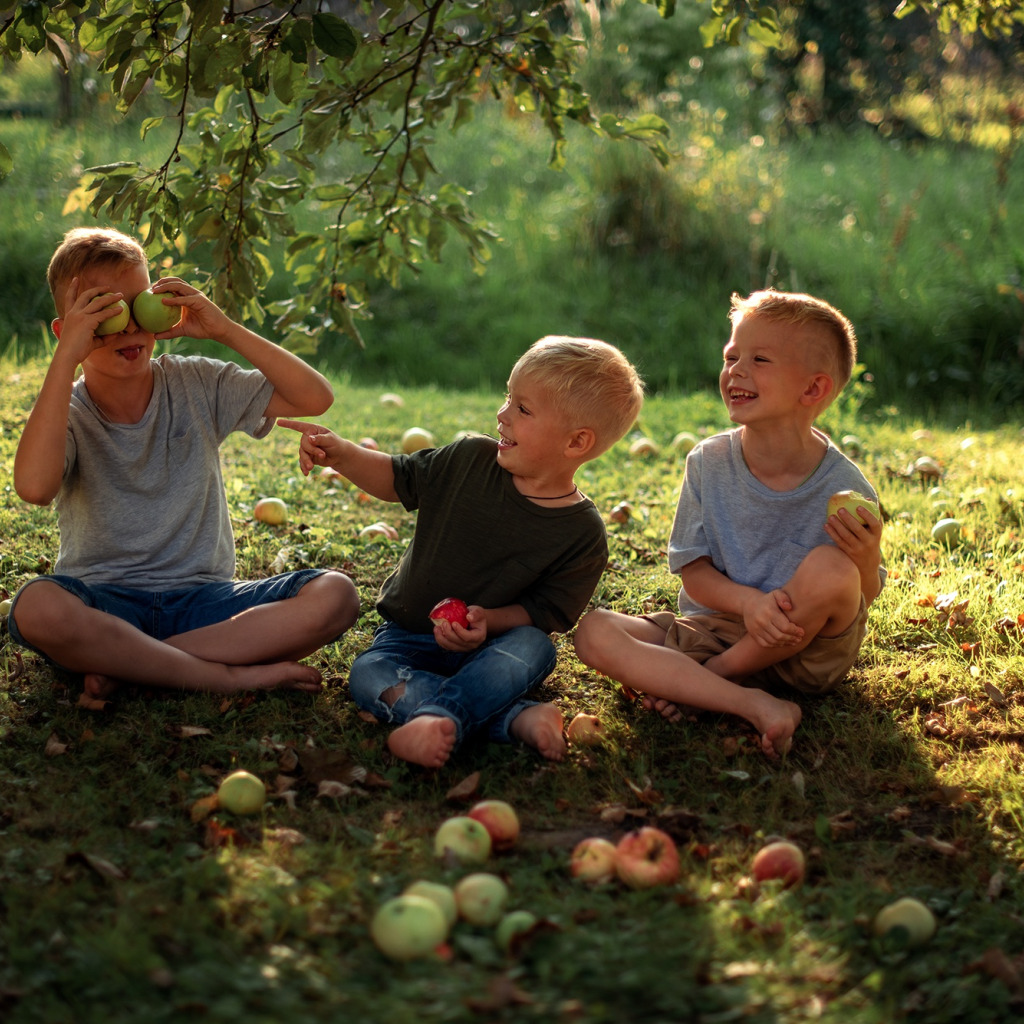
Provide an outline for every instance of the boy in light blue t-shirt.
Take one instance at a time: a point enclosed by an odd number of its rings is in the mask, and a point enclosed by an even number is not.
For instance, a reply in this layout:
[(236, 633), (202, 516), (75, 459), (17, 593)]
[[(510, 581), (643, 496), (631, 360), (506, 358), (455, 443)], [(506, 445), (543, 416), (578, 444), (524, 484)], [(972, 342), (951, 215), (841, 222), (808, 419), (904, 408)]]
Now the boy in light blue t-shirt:
[(685, 706), (739, 715), (756, 726), (764, 752), (773, 757), (788, 750), (802, 714), (800, 707), (753, 685), (782, 683), (808, 695), (828, 692), (843, 679), (855, 661), (865, 632), (868, 608), (886, 579), (880, 552), (881, 522), (867, 507), (858, 508), (863, 523), (846, 510), (827, 516), (828, 498), (837, 491), (853, 489), (874, 503), (877, 497), (862, 473), (813, 424), (850, 378), (857, 354), (853, 326), (838, 310), (813, 296), (766, 291), (732, 299), (732, 333), (725, 347), (719, 388), (735, 429), (703, 440), (689, 455), (669, 546), (669, 568), (680, 576), (679, 611), (635, 617), (599, 608), (585, 616), (575, 632), (576, 651), (583, 662), (645, 694), (645, 703), (675, 721)]

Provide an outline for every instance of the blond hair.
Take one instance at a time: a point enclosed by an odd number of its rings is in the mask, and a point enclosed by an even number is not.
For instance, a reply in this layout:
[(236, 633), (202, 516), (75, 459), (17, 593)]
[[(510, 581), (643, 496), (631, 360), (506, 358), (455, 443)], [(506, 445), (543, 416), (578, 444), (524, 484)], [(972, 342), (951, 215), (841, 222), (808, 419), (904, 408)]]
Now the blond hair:
[(63, 314), (62, 305), (67, 284), (89, 267), (136, 265), (148, 266), (148, 260), (142, 245), (135, 239), (116, 230), (101, 228), (76, 228), (68, 231), (51, 258), (47, 272), (47, 281), (59, 316)]
[(807, 294), (782, 292), (768, 289), (754, 292), (745, 298), (736, 293), (731, 296), (730, 319), (734, 328), (746, 317), (758, 317), (799, 327), (818, 329), (818, 336), (829, 352), (835, 393), (839, 393), (850, 380), (857, 357), (857, 339), (853, 325), (845, 315), (825, 301)]
[(546, 336), (533, 344), (518, 360), (513, 371), (531, 379), (544, 389), (571, 426), (592, 428), (595, 434), (595, 445), (589, 456), (595, 457), (612, 446), (635, 423), (643, 403), (644, 384), (636, 370), (619, 349), (601, 340), (562, 336)]

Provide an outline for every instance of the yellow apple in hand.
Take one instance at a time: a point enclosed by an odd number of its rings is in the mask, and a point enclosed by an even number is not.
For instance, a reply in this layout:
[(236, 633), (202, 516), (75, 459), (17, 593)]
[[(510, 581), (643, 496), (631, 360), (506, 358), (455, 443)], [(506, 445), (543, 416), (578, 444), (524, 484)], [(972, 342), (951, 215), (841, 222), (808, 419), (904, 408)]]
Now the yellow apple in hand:
[(857, 521), (866, 526), (868, 522), (857, 512), (858, 506), (862, 507), (876, 519), (880, 519), (880, 513), (878, 505), (870, 498), (856, 491), (844, 490), (835, 493), (829, 498), (827, 506), (827, 516), (830, 517), (837, 514), (844, 507)]
[(124, 330), (128, 323), (130, 315), (128, 305), (122, 298), (108, 306), (111, 315), (100, 323), (95, 330), (95, 335), (104, 336), (118, 333)]

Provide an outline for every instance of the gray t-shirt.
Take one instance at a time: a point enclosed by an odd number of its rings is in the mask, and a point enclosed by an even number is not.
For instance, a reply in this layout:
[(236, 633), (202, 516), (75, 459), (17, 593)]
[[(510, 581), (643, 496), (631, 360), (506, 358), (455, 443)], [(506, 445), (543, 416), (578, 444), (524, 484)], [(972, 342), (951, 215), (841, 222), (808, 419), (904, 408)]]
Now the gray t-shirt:
[(219, 446), (227, 435), (237, 429), (263, 438), (274, 425), (263, 416), (274, 390), (262, 373), (215, 359), (162, 355), (153, 360), (154, 387), (149, 406), (138, 424), (110, 423), (93, 402), (81, 377), (74, 385), (70, 405), (63, 480), (56, 502), (61, 545), (54, 571), (92, 583), (116, 584), (147, 590), (181, 589), (207, 582), (232, 579), (235, 565), (233, 538), (220, 467)]
[[(674, 573), (703, 556), (732, 581), (765, 592), (784, 586), (812, 548), (832, 542), (824, 530), (828, 498), (835, 492), (847, 489), (859, 492), (877, 501), (876, 493), (858, 468), (823, 433), (815, 431), (828, 445), (823, 460), (812, 475), (797, 488), (782, 492), (769, 489), (748, 470), (742, 452), (740, 427), (705, 439), (689, 453), (669, 545), (669, 569)], [(710, 609), (692, 600), (681, 587), (678, 600), (680, 615), (707, 613)], [(884, 584), (884, 568), (879, 573)]]
[(607, 539), (602, 517), (589, 498), (564, 507), (545, 508), (517, 492), (510, 473), (497, 463), (497, 443), (490, 437), (474, 436), (437, 449), (423, 450), (410, 456), (393, 455), (396, 493), (407, 510), (418, 510), (414, 536), (396, 570), (383, 584), (377, 606), (381, 614), (411, 632), (430, 633), (429, 611), (437, 601), (449, 596), (488, 608), (522, 604), (534, 625), (545, 632), (564, 632), (572, 627), (588, 603), (607, 563)]

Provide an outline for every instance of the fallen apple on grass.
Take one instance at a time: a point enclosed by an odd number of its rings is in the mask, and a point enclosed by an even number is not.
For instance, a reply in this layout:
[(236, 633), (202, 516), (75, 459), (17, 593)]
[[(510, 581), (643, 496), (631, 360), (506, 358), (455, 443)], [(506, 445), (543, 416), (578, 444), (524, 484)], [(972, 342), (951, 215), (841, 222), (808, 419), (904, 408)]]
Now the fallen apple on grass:
[(495, 933), (495, 941), (498, 947), (506, 954), (512, 953), (513, 945), (517, 939), (531, 931), (537, 925), (538, 920), (535, 914), (528, 910), (520, 909), (511, 911), (504, 915), (498, 924)]
[(287, 506), (284, 501), (278, 498), (270, 497), (258, 500), (255, 505), (253, 515), (256, 520), (271, 525), (282, 525), (287, 519)]
[(656, 442), (649, 438), (645, 437), (640, 437), (631, 442), (629, 449), (630, 456), (647, 457), (653, 457), (660, 454), (660, 449)]
[(753, 858), (751, 872), (755, 880), (759, 883), (770, 881), (781, 881), (785, 888), (797, 886), (803, 881), (806, 867), (805, 857), (801, 848), (792, 842), (780, 840), (769, 843), (758, 851)]
[(855, 520), (866, 526), (867, 522), (859, 512), (857, 508), (862, 507), (873, 516), (876, 520), (880, 519), (880, 512), (877, 503), (867, 496), (852, 490), (844, 490), (834, 493), (829, 499), (827, 505), (827, 517), (837, 515), (841, 509), (846, 509)]
[(680, 868), (678, 850), (674, 841), (666, 832), (652, 826), (645, 826), (629, 832), (621, 838), (616, 847), (616, 871), (619, 879), (631, 888), (639, 889), (674, 883), (679, 878)]
[(118, 299), (107, 308), (112, 311), (110, 316), (102, 321), (95, 329), (95, 334), (99, 336), (105, 336), (121, 332), (127, 327), (130, 317), (130, 310), (128, 304), (122, 299)]
[(266, 787), (262, 780), (246, 770), (238, 770), (228, 775), (220, 784), (217, 791), (217, 806), (233, 814), (242, 816), (256, 814), (263, 808), (266, 798)]
[(454, 892), (459, 916), (471, 924), (479, 926), (495, 926), (505, 914), (509, 895), (508, 885), (499, 877), (491, 873), (479, 872), (465, 876), (454, 885)]
[(628, 522), (633, 512), (633, 507), (629, 502), (623, 501), (616, 504), (611, 510), (608, 515), (609, 521), (616, 523), (623, 523)]
[(163, 295), (148, 289), (138, 293), (132, 304), (132, 313), (136, 322), (141, 329), (154, 334), (172, 329), (181, 322), (183, 311), (181, 307), (164, 305)]
[(672, 448), (682, 454), (687, 454), (699, 443), (699, 439), (694, 433), (687, 431), (679, 431), (672, 440)]
[(413, 427), (404, 432), (401, 439), (401, 448), (404, 453), (411, 454), (422, 449), (435, 447), (435, 441), (433, 435), (423, 428)]
[(942, 518), (932, 527), (931, 536), (933, 540), (950, 548), (956, 547), (960, 542), (962, 526), (960, 521), (954, 518)]
[(396, 393), (388, 392), (380, 395), (379, 402), (381, 406), (388, 408), (400, 408), (404, 407), (404, 401), (401, 396)]
[(382, 521), (378, 521), (370, 524), (360, 529), (359, 536), (364, 540), (373, 542), (385, 539), (390, 540), (399, 540), (399, 533), (395, 528)]
[(0, 618), (8, 618), (12, 604), (12, 599), (5, 599), (0, 602)]
[(435, 834), (434, 845), (435, 856), (443, 858), (451, 858), (461, 864), (482, 864), (490, 855), (492, 845), (490, 835), (482, 823), (466, 815), (459, 815), (447, 819), (440, 825)]
[(488, 799), (476, 803), (468, 812), (468, 816), (482, 823), (491, 837), (492, 851), (501, 852), (509, 850), (515, 845), (520, 833), (520, 822), (515, 809), (507, 802), (495, 799)]
[(573, 717), (566, 730), (566, 735), (570, 745), (579, 746), (595, 746), (603, 744), (607, 736), (607, 729), (599, 717), (591, 714), (579, 713)]
[(570, 859), (570, 874), (574, 879), (596, 885), (607, 883), (616, 877), (616, 846), (608, 839), (601, 837), (589, 837), (583, 839), (574, 847)]
[(875, 917), (873, 925), (875, 933), (882, 937), (904, 933), (908, 944), (914, 946), (921, 945), (929, 941), (935, 933), (937, 926), (933, 913), (925, 904), (911, 897), (903, 897), (882, 908)]
[(436, 902), (422, 895), (404, 894), (392, 898), (383, 903), (375, 913), (370, 926), (371, 937), (379, 950), (393, 960), (406, 961), (429, 955), (446, 939), (449, 928), (442, 911)]
[(429, 614), (430, 620), (436, 624), (446, 621), (457, 624), (468, 629), (470, 625), (468, 617), (468, 608), (464, 600), (449, 597), (441, 600), (432, 608)]
[(417, 880), (409, 885), (404, 891), (403, 895), (416, 895), (430, 899), (437, 904), (443, 915), (449, 930), (459, 916), (454, 892), (451, 887), (442, 883), (425, 880)]

